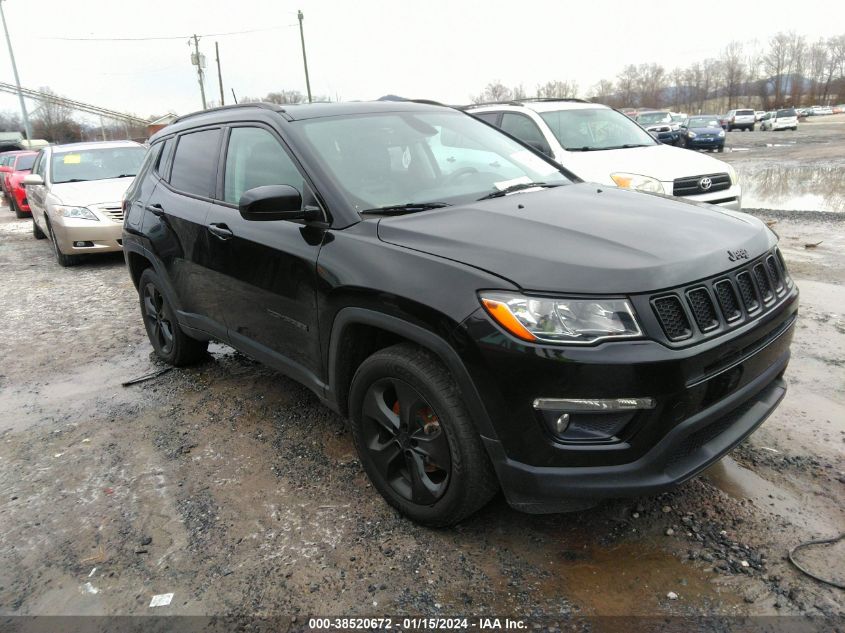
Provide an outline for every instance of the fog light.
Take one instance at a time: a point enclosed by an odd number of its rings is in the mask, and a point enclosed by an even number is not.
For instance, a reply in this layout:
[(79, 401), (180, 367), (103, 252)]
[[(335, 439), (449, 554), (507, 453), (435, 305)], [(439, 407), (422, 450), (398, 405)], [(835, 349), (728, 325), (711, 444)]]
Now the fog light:
[(93, 247), (94, 243), (91, 241), (73, 241), (73, 246), (78, 248), (87, 247)]
[(610, 443), (619, 441), (625, 428), (634, 418), (638, 411), (656, 408), (656, 401), (652, 398), (582, 399), (537, 398), (533, 403), (534, 408), (553, 435), (560, 441), (578, 443)]
[(555, 422), (555, 430), (557, 434), (562, 436), (566, 431), (569, 426), (570, 420), (570, 415), (567, 413), (563, 413), (565, 414), (560, 415)]

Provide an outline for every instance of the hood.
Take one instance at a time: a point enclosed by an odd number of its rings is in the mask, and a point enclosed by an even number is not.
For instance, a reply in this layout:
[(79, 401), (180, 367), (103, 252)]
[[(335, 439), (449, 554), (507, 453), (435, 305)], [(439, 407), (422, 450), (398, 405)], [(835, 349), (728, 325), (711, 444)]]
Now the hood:
[(663, 144), (653, 146), (586, 152), (566, 152), (561, 163), (584, 180), (594, 182), (613, 185), (610, 174), (616, 172), (626, 172), (655, 178), (663, 182), (671, 182), (675, 179), (717, 173), (728, 173), (729, 169), (726, 163), (703, 154)]
[(51, 188), (52, 193), (59, 198), (62, 204), (73, 206), (85, 206), (105, 203), (120, 202), (124, 194), (132, 182), (132, 178), (117, 178), (91, 181), (68, 183), (53, 184)]
[(502, 277), (526, 290), (586, 294), (632, 294), (669, 288), (714, 275), (737, 266), (728, 259), (728, 251), (745, 249), (751, 259), (769, 250), (777, 240), (757, 218), (716, 207), (648, 194), (581, 183), (538, 191), (521, 193), (468, 205), (381, 219), (377, 228), (381, 241), (464, 263)]

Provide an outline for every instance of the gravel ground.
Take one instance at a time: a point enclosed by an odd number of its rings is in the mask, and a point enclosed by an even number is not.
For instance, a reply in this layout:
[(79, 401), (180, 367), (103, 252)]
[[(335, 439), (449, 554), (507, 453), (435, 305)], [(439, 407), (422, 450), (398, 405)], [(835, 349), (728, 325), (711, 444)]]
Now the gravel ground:
[[(33, 240), (29, 223), (0, 208), (0, 269), (3, 279), (0, 354), (0, 615), (184, 614), (308, 615), (511, 615), (558, 620), (597, 615), (748, 615), (817, 616), (820, 628), (831, 631), (845, 622), (844, 593), (799, 574), (786, 560), (787, 549), (802, 541), (837, 534), (845, 524), (845, 216), (757, 210), (781, 235), (784, 254), (802, 291), (802, 308), (787, 376), (791, 388), (781, 408), (745, 443), (703, 476), (661, 497), (607, 502), (591, 510), (567, 515), (531, 516), (512, 512), (501, 498), (453, 530), (425, 530), (396, 515), (367, 483), (342, 419), (322, 407), (306, 389), (224, 346), (213, 344), (208, 361), (125, 389), (120, 382), (159, 369), (144, 335), (134, 290), (119, 256), (104, 256), (64, 270), (52, 259), (48, 242)], [(802, 553), (802, 561), (820, 574), (844, 579), (845, 543)], [(752, 150), (725, 154), (749, 180), (770, 155), (789, 158), (789, 150), (760, 144)], [(820, 165), (826, 164), (830, 137), (845, 138), (845, 125), (819, 134)], [(169, 607), (149, 608), (153, 594), (175, 593)], [(735, 133), (728, 140), (751, 139), (760, 133)]]

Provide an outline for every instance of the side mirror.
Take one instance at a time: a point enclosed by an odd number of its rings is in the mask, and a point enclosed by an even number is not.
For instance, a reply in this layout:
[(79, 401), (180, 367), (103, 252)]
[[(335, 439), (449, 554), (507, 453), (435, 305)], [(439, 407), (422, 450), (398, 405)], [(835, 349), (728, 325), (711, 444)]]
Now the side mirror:
[(649, 134), (654, 140), (659, 141), (659, 137), (658, 133), (652, 131), (648, 131)]
[(302, 198), (300, 192), (290, 185), (266, 185), (247, 190), (242, 195), (239, 202), (239, 210), (242, 217), (247, 220), (258, 221), (291, 220), (305, 219), (306, 214), (302, 207)]
[(43, 179), (40, 175), (36, 174), (28, 174), (23, 178), (22, 183), (24, 185), (43, 185), (44, 183)]

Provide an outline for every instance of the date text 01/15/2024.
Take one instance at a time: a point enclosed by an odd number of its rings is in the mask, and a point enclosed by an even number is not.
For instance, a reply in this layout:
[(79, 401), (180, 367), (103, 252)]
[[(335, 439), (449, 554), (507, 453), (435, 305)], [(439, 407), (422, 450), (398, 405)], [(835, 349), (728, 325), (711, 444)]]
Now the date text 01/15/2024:
[(490, 617), (468, 618), (457, 617), (453, 618), (435, 617), (407, 617), (399, 618), (310, 618), (308, 622), (309, 629), (317, 631), (322, 630), (353, 630), (360, 629), (369, 630), (373, 629), (384, 630), (467, 630), (471, 629), (482, 630), (520, 630), (527, 629), (528, 625), (523, 621), (518, 619)]

